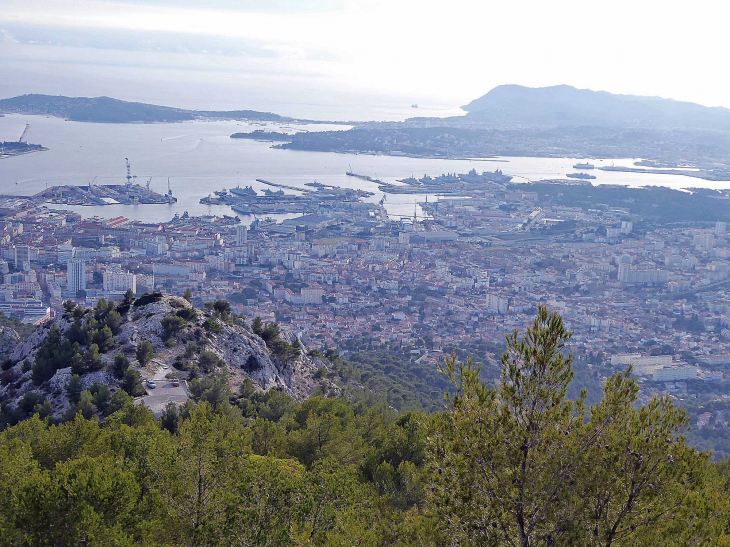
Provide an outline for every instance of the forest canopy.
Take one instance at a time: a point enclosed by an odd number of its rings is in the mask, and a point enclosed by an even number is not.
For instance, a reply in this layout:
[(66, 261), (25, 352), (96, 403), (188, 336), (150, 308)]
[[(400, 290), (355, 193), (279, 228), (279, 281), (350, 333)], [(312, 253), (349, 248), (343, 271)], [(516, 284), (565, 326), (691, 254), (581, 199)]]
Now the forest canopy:
[(0, 433), (0, 535), (3, 545), (514, 545), (651, 545), (728, 544), (730, 470), (725, 462), (715, 463), (685, 443), (686, 415), (663, 396), (638, 407), (638, 389), (629, 369), (615, 374), (605, 383), (601, 400), (589, 406), (584, 392), (571, 400), (566, 393), (573, 374), (572, 357), (564, 347), (570, 336), (560, 316), (542, 308), (522, 336), (516, 331), (508, 336), (498, 383), (485, 384), (476, 365), (450, 355), (441, 369), (452, 386), (443, 411), (406, 413), (362, 398), (315, 396), (300, 403), (277, 391), (259, 392), (250, 381), (231, 394), (223, 376), (212, 375), (196, 386), (193, 400), (181, 408), (170, 405), (159, 419), (127, 398), (102, 421), (81, 411), (66, 423), (52, 424), (38, 413)]

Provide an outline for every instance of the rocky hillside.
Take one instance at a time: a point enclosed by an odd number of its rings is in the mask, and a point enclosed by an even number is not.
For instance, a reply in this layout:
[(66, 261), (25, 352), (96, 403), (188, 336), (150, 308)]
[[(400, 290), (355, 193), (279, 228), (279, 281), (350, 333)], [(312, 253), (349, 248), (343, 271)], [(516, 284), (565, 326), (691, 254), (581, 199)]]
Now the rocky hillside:
[[(0, 376), (0, 413), (20, 419), (35, 411), (58, 419), (74, 410), (79, 401), (79, 393), (86, 390), (93, 395), (97, 411), (97, 398), (105, 404), (112, 404), (115, 393), (124, 392), (153, 408), (153, 402), (160, 406), (169, 401), (184, 402), (194, 380), (224, 374), (234, 390), (248, 378), (259, 391), (277, 389), (298, 400), (308, 397), (323, 380), (314, 377), (324, 363), (309, 356), (293, 334), (279, 331), (277, 324), (263, 325), (258, 321), (249, 327), (242, 319), (231, 316), (228, 303), (221, 301), (197, 310), (186, 299), (156, 293), (135, 299), (131, 297), (114, 305), (103, 301), (94, 309), (67, 305), (66, 313), (51, 323), (40, 327), (15, 348), (2, 365)], [(172, 388), (172, 380), (181, 380), (176, 391), (159, 388)], [(151, 388), (147, 379), (156, 379), (158, 386)]]

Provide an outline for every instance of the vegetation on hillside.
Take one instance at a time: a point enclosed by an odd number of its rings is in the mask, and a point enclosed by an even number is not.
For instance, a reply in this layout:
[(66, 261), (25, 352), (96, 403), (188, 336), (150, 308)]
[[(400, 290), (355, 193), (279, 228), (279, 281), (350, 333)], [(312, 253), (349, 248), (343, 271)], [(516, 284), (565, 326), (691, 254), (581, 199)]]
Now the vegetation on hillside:
[[(314, 396), (300, 404), (278, 391), (260, 393), (247, 381), (233, 394), (222, 371), (191, 381), (192, 400), (180, 409), (171, 404), (159, 420), (129, 401), (113, 400), (101, 388), (88, 395), (75, 392), (76, 418), (54, 426), (38, 414), (0, 433), (0, 535), (6, 545), (515, 545), (683, 545), (728, 542), (730, 471), (726, 463), (714, 464), (684, 442), (686, 416), (664, 397), (637, 408), (637, 386), (628, 371), (613, 375), (605, 385), (601, 401), (589, 407), (582, 392), (576, 400), (566, 397), (574, 371), (564, 345), (570, 335), (560, 317), (542, 308), (524, 336), (510, 335), (496, 387), (481, 380), (479, 367), (452, 354), (442, 369), (452, 386), (445, 410), (436, 413), (400, 412), (367, 398)], [(104, 421), (86, 418), (90, 405), (106, 408)], [(124, 362), (114, 366), (123, 375)]]

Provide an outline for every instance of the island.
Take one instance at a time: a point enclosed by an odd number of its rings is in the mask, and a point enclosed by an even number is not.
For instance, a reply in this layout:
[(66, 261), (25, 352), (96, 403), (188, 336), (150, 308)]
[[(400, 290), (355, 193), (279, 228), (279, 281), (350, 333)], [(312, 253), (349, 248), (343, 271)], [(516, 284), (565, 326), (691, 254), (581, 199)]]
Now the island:
[(72, 97), (30, 94), (0, 100), (0, 113), (13, 114), (45, 115), (59, 117), (72, 121), (106, 123), (172, 123), (199, 120), (241, 120), (290, 122), (295, 120), (272, 113), (249, 110), (217, 111), (207, 110), (194, 110), (125, 101), (108, 97)]

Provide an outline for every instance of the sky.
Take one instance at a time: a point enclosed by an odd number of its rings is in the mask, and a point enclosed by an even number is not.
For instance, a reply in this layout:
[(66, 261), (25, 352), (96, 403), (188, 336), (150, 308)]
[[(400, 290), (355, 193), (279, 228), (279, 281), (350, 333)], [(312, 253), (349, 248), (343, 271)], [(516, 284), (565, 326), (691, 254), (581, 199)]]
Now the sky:
[(336, 118), (387, 118), (415, 102), (430, 111), (449, 113), (500, 84), (519, 84), (533, 87), (562, 84), (617, 93), (661, 96), (713, 106), (730, 106), (730, 75), (724, 67), (724, 53), (730, 50), (730, 34), (725, 30), (730, 4), (718, 1), (588, 0), (275, 0), (0, 0), (0, 96), (7, 97), (29, 92), (74, 95), (99, 95), (192, 108), (250, 108), (294, 115), (331, 109)]

